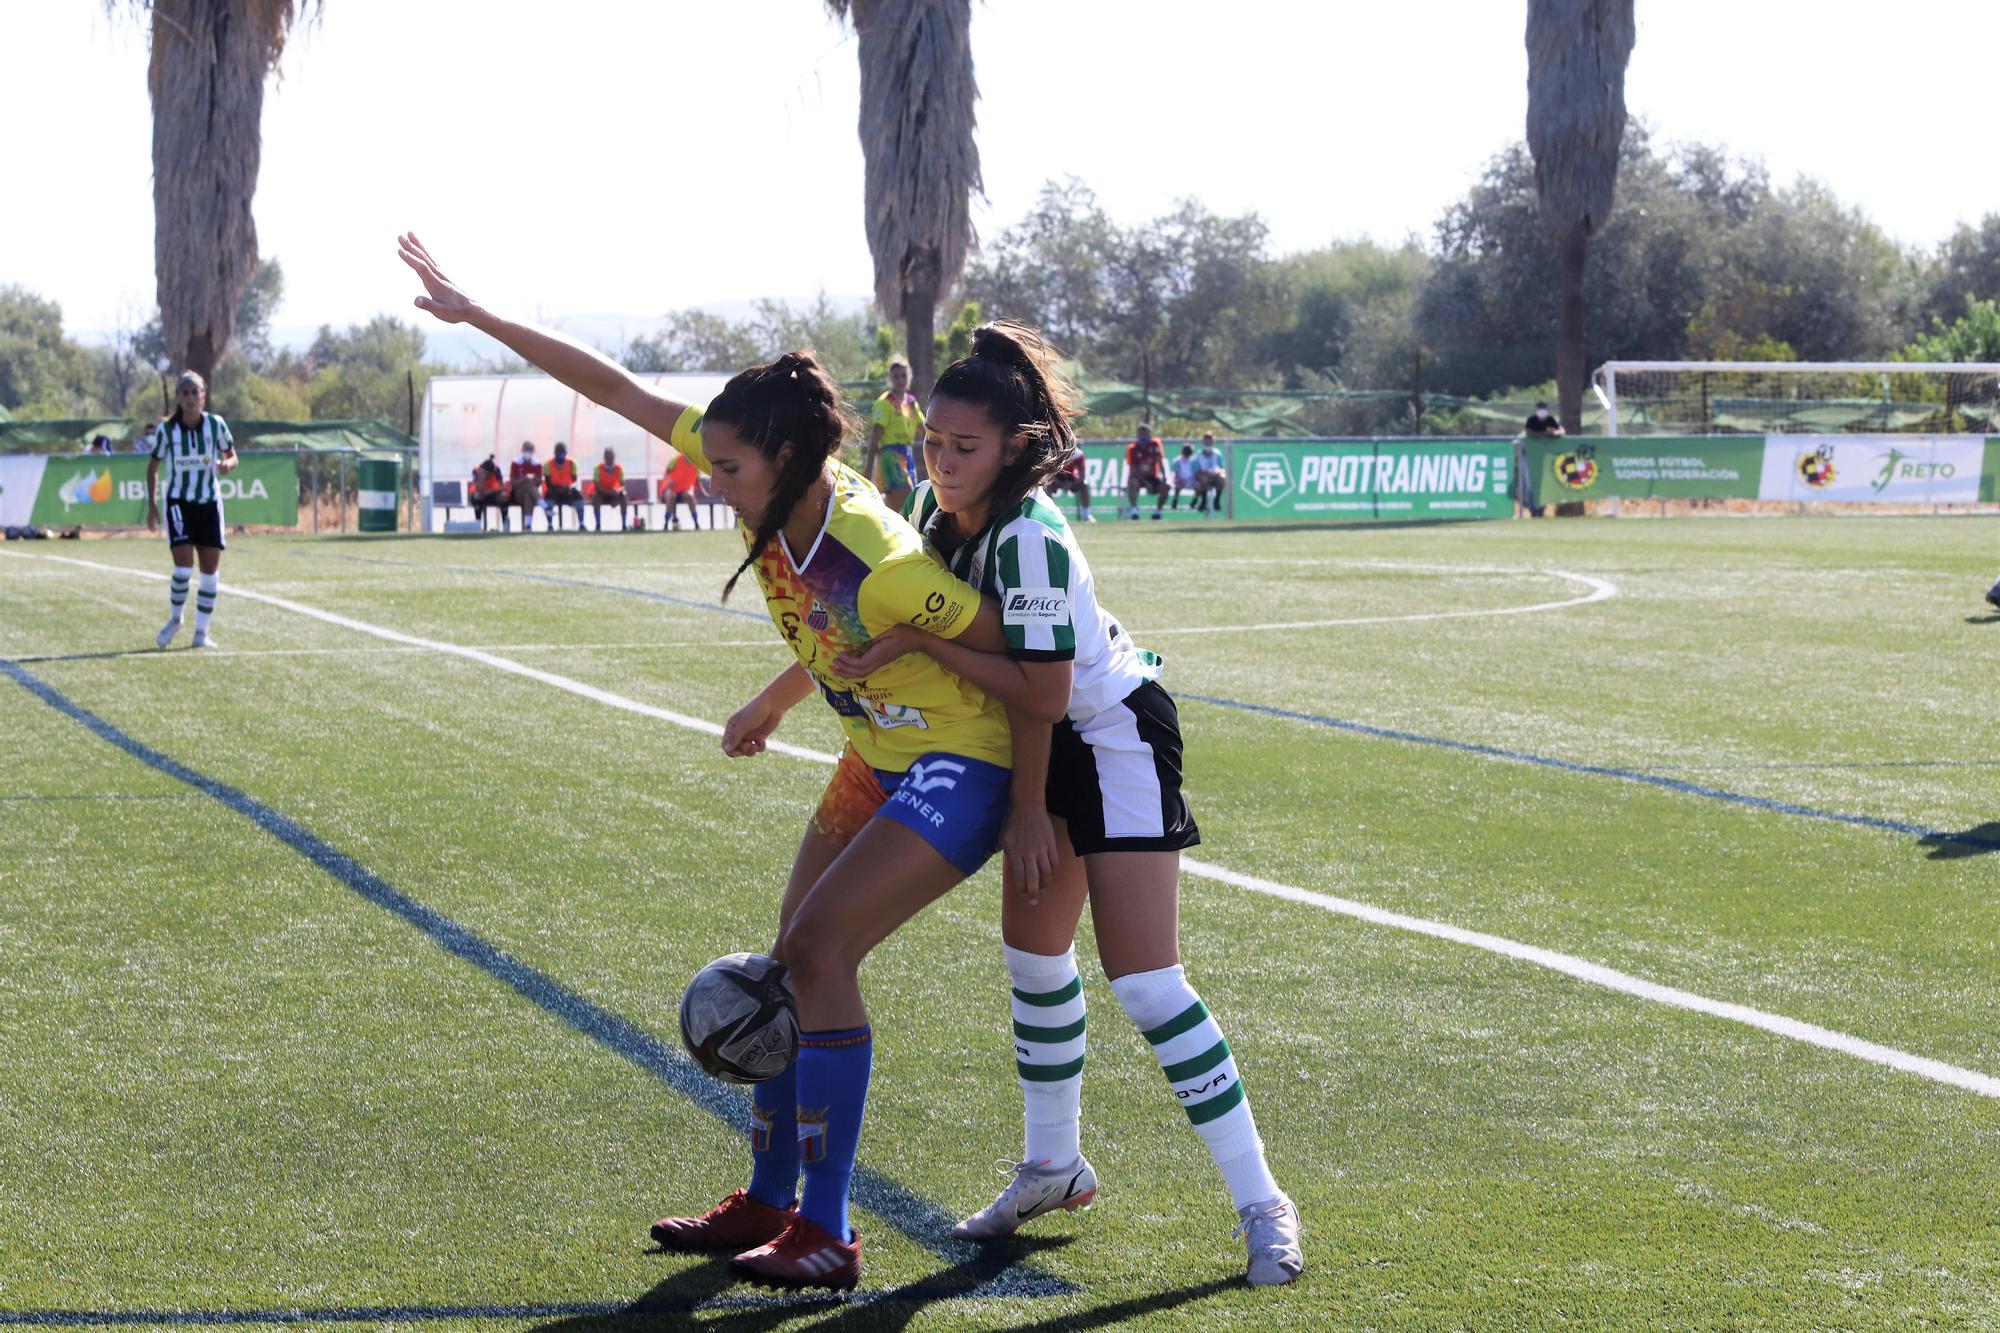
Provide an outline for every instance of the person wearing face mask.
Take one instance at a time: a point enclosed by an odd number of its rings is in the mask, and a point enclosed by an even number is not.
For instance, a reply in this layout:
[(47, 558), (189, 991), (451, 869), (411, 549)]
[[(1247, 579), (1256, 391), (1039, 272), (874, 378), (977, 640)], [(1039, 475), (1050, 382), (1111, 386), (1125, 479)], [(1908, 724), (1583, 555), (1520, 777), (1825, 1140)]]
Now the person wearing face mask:
[(583, 503), (576, 464), (569, 456), (565, 442), (558, 441), (554, 448), (554, 455), (547, 467), (541, 506), (550, 531), (558, 528), (556, 506), (567, 506), (574, 512), (577, 530), (583, 531)]
[(545, 471), (536, 457), (533, 443), (524, 441), (519, 456), (509, 464), (509, 486), (512, 504), (520, 510), (522, 531), (532, 531), (532, 513), (542, 505), (541, 492)]

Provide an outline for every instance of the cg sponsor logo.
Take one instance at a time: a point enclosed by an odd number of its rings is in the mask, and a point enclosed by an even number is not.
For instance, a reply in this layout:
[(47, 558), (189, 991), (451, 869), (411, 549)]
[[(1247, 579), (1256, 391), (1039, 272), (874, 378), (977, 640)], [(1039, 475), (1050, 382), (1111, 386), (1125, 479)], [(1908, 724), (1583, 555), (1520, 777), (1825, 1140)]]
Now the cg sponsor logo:
[(1837, 475), (1832, 446), (1826, 445), (1811, 452), (1800, 454), (1795, 465), (1800, 479), (1813, 489), (1823, 489), (1833, 484)]
[(1292, 491), (1295, 485), (1289, 458), (1283, 453), (1259, 453), (1250, 455), (1243, 463), (1243, 490), (1268, 509)]
[(1595, 446), (1582, 444), (1574, 452), (1557, 455), (1553, 465), (1557, 480), (1565, 487), (1574, 490), (1584, 490), (1593, 485), (1598, 475), (1598, 466), (1594, 460)]

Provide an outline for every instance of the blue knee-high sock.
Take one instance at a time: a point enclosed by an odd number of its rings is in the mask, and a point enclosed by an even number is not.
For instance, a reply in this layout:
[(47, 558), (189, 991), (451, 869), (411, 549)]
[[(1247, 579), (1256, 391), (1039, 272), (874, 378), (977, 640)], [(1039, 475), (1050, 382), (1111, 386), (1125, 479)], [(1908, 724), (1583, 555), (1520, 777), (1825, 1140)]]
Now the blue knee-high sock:
[(780, 1075), (753, 1086), (751, 1131), (753, 1170), (748, 1192), (752, 1198), (779, 1209), (790, 1207), (797, 1197), (799, 1162), (796, 1125), (797, 1093), (797, 1061)]
[(848, 1221), (848, 1198), (872, 1066), (872, 1030), (867, 1027), (800, 1034), (796, 1066), (798, 1098), (797, 1121), (799, 1159), (805, 1176), (799, 1211), (844, 1243), (852, 1239)]

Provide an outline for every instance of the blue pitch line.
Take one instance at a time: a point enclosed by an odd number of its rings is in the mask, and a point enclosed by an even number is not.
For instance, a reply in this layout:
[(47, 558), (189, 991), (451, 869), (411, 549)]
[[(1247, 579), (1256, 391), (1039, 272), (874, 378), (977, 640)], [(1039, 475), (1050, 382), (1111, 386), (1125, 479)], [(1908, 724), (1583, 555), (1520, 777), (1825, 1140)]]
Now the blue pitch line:
[(1602, 765), (1591, 765), (1477, 743), (1460, 741), (1220, 697), (1177, 693), (1175, 698), (1312, 724), (1372, 738), (1400, 741), (1577, 774), (1626, 781), (1769, 812), (1875, 829), (1987, 850), (2000, 850), (2000, 841), (1973, 834), (1938, 830), (1907, 822), (1826, 810), (1693, 783), (1657, 774)]
[(399, 561), (339, 554), (326, 554), (326, 558), (406, 569), (436, 569), (475, 574), (494, 575), (560, 586), (615, 593), (690, 608), (769, 622), (768, 614), (749, 611), (716, 602), (705, 602), (642, 589), (499, 568), (462, 566)]
[[(408, 896), (295, 821), (241, 791), (195, 771), (138, 740), (74, 702), (16, 663), (0, 658), (0, 671), (56, 710), (72, 718), (118, 749), (236, 811), (370, 902), (414, 925), (447, 952), (485, 971), (573, 1029), (648, 1072), (734, 1130), (748, 1132), (747, 1099), (706, 1074), (687, 1057), (628, 1020), (588, 1000), (488, 942), (464, 926)], [(934, 1254), (955, 1263), (977, 1256), (980, 1247), (947, 1238), (954, 1216), (903, 1185), (867, 1167), (857, 1166), (853, 1179), (852, 1200)], [(996, 1295), (1048, 1295), (1077, 1290), (1062, 1279), (1029, 1268), (1018, 1275), (1005, 1274), (988, 1284)]]
[[(1175, 692), (1176, 698), (1300, 721), (1365, 736), (1431, 746), (1579, 774), (1652, 785), (1684, 794), (1746, 806), (1769, 812), (1871, 828), (1990, 851), (2000, 851), (2000, 841), (1973, 834), (1938, 830), (1905, 822), (1830, 811), (1692, 783), (1652, 773), (1576, 762), (1477, 744), (1217, 697)], [(451, 568), (477, 573), (490, 573), (669, 601), (686, 606), (761, 619), (768, 618), (715, 603), (703, 603), (606, 584), (509, 571), (456, 566), (432, 566), (334, 554), (333, 558), (413, 568)]]

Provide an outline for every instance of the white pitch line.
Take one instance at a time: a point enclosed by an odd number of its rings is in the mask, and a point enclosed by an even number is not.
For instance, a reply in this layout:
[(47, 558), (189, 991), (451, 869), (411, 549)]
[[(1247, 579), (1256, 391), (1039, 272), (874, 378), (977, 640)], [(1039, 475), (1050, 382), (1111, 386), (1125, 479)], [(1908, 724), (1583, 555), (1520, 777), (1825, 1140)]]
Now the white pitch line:
[[(1287, 885), (1184, 857), (1181, 864), (1189, 873), (1225, 885), (1352, 917), (1366, 922), (1466, 945), (1508, 958), (1537, 965), (1622, 994), (1726, 1020), (1992, 1098), (2000, 1098), (2000, 1078), (1773, 1013), (1656, 983), (1588, 960), (1496, 936)], [(629, 699), (480, 650), (423, 639), (279, 598), (232, 586), (230, 595), (262, 602), (376, 637), (459, 656), (615, 707), (719, 737), (720, 725)], [(20, 555), (16, 558), (51, 560), (162, 581), (167, 575), (65, 557)], [(838, 761), (834, 754), (772, 741), (767, 746), (773, 752), (830, 765)]]
[[(463, 658), (615, 708), (718, 737), (723, 734), (723, 726), (699, 718), (636, 701), (567, 677), (532, 667), (488, 651), (415, 636), (232, 584), (222, 586), (229, 596), (259, 602), (392, 642)], [(21, 557), (48, 560), (165, 582), (167, 574), (53, 555)], [(769, 751), (832, 763), (837, 757), (771, 739), (765, 745)]]
[[(104, 661), (159, 662), (181, 662), (220, 658), (299, 656), (353, 657), (383, 655), (411, 655), (435, 653), (438, 649), (412, 646), (366, 647), (338, 647), (250, 650), (215, 649), (199, 655), (188, 652), (164, 652), (148, 649), (103, 657)], [(477, 645), (480, 650), (490, 652), (558, 652), (640, 650), (688, 650), (724, 647), (751, 647), (779, 649), (785, 646), (781, 641), (770, 639), (753, 640), (604, 643), (534, 643)], [(63, 654), (22, 654), (9, 659), (23, 664), (63, 660)]]
[(1507, 572), (1545, 575), (1580, 583), (1591, 590), (1586, 595), (1566, 600), (1514, 607), (1398, 615), (1238, 625), (1167, 628), (1132, 628), (1128, 632), (1137, 637), (1156, 637), (1164, 635), (1204, 634), (1305, 629), (1374, 624), (1433, 621), (1463, 618), (1508, 616), (1545, 612), (1590, 604), (1617, 596), (1619, 589), (1610, 581), (1593, 576), (1558, 570), (1524, 571), (1467, 570), (1462, 572)]

